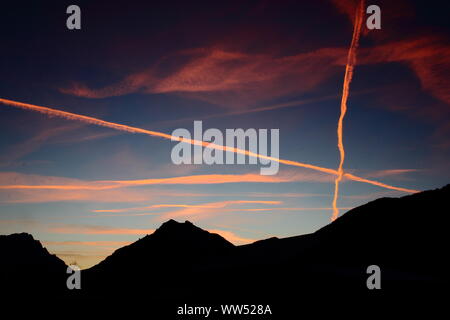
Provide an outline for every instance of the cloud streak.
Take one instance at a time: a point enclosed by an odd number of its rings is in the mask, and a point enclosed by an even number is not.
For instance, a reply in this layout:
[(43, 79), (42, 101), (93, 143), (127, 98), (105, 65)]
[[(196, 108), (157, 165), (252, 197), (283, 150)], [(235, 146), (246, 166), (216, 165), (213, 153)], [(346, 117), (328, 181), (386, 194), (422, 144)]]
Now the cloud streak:
[[(176, 70), (169, 74), (158, 69), (163, 68), (164, 64), (156, 63), (154, 67), (128, 75), (123, 80), (100, 89), (91, 89), (82, 84), (75, 84), (68, 88), (60, 89), (64, 93), (87, 98), (102, 98), (123, 95), (136, 92), (147, 93), (171, 93), (182, 94), (199, 99), (226, 106), (242, 107), (260, 101), (270, 99), (295, 92), (299, 93), (309, 91), (335, 72), (339, 60), (345, 56), (345, 51), (341, 49), (326, 48), (295, 55), (278, 57), (270, 54), (252, 54), (224, 49), (218, 46), (214, 46), (186, 51), (182, 51), (172, 56), (171, 60), (167, 61), (168, 65), (177, 64)], [(179, 60), (188, 61), (180, 64)]]
[[(114, 228), (101, 226), (65, 225), (66, 226), (52, 227), (48, 229), (50, 232), (60, 234), (72, 234), (95, 235), (146, 235), (151, 234), (156, 230), (152, 229), (119, 228)], [(45, 241), (46, 244), (54, 246), (64, 246), (68, 245), (77, 246), (90, 246), (101, 247), (105, 246), (109, 247), (114, 246), (116, 247), (132, 243), (128, 241), (54, 241)], [(215, 233), (220, 235), (229, 241), (235, 244), (244, 244), (254, 242), (255, 239), (244, 238), (237, 235), (233, 232), (227, 230), (217, 229), (207, 229), (208, 232)]]
[(111, 247), (113, 246), (118, 247), (127, 245), (131, 243), (130, 241), (42, 241), (43, 244), (49, 246), (78, 246), (99, 247)]
[[(230, 201), (223, 201), (210, 203), (203, 205), (186, 207), (180, 210), (158, 213), (160, 215), (159, 220), (178, 218), (194, 219), (197, 220), (208, 218), (217, 214), (222, 214), (226, 212), (247, 212), (251, 213), (266, 212), (279, 212), (288, 211), (292, 212), (309, 211), (330, 211), (334, 208), (318, 207), (277, 207), (276, 205), (282, 204), (282, 201), (250, 201), (232, 200)], [(237, 204), (260, 204), (274, 206), (269, 208), (233, 208), (232, 206)], [(339, 209), (349, 210), (354, 207), (343, 207)], [(150, 213), (143, 214), (144, 215), (154, 215)], [(130, 216), (134, 216), (134, 214), (129, 214)], [(111, 217), (115, 215), (107, 215)], [(125, 214), (120, 216), (126, 216)]]
[(87, 226), (69, 225), (64, 226), (49, 227), (48, 231), (52, 233), (63, 234), (74, 234), (97, 235), (145, 235), (153, 233), (155, 229), (148, 229), (126, 228), (117, 228), (101, 226)]
[[(183, 176), (167, 178), (157, 178), (130, 180), (105, 180), (87, 181), (58, 177), (53, 177), (21, 174), (20, 173), (0, 173), (0, 190), (60, 190), (73, 191), (77, 190), (96, 191), (108, 190), (122, 188), (155, 185), (193, 185), (239, 183), (281, 183), (305, 181), (329, 181), (321, 177), (308, 174), (294, 174), (274, 176), (265, 176), (250, 173), (246, 174), (217, 174), (195, 175)], [(17, 184), (10, 184), (11, 180)]]
[[(253, 157), (257, 157), (268, 160), (291, 166), (305, 168), (333, 175), (339, 175), (339, 172), (336, 170), (290, 160), (280, 159), (251, 152), (246, 150), (224, 146), (206, 142), (174, 136), (160, 132), (143, 129), (116, 123), (106, 121), (99, 119), (50, 108), (4, 99), (0, 98), (0, 103), (22, 109), (29, 110), (45, 114), (51, 116), (58, 116), (70, 120), (74, 120), (110, 128), (121, 131), (133, 133), (140, 133), (152, 136), (191, 144), (224, 151)], [(363, 182), (390, 189), (412, 193), (418, 192), (418, 190), (403, 188), (392, 186), (372, 180), (362, 178), (348, 174), (343, 175), (347, 179)]]
[(347, 110), (347, 102), (355, 64), (356, 64), (356, 56), (362, 27), (362, 23), (364, 12), (364, 7), (365, 1), (361, 0), (358, 9), (357, 8), (352, 39), (348, 54), (345, 72), (342, 96), (340, 115), (338, 122), (337, 132), (338, 144), (340, 159), (338, 170), (338, 174), (335, 180), (335, 187), (333, 201), (333, 212), (331, 220), (333, 221), (339, 216), (339, 209), (337, 208), (337, 204), (339, 193), (339, 185), (344, 176), (344, 171), (343, 167), (345, 159), (345, 150), (343, 142), (343, 123)]
[[(211, 194), (203, 193), (170, 192), (154, 188), (158, 186), (173, 185), (204, 185), (238, 183), (275, 183), (314, 182), (331, 182), (330, 177), (319, 173), (303, 172), (288, 172), (273, 176), (262, 176), (258, 174), (228, 174), (190, 175), (167, 178), (103, 181), (105, 180), (89, 181), (70, 178), (19, 173), (15, 172), (0, 172), (0, 202), (9, 203), (39, 203), (64, 201), (105, 202), (147, 202), (156, 196), (185, 197), (198, 197), (211, 196)], [(141, 187), (151, 186), (151, 189)], [(221, 194), (212, 194), (218, 196)]]
[(92, 210), (92, 212), (104, 213), (105, 212), (115, 213), (126, 212), (142, 211), (150, 209), (173, 208), (204, 208), (208, 209), (213, 208), (221, 208), (233, 204), (269, 204), (273, 205), (283, 203), (280, 201), (270, 201), (248, 200), (231, 200), (219, 202), (200, 205), (178, 204), (157, 204), (148, 206), (127, 208), (119, 209), (102, 209)]
[(230, 231), (215, 229), (208, 229), (209, 232), (217, 234), (221, 236), (230, 242), (236, 245), (239, 245), (248, 244), (256, 241), (256, 239), (245, 238), (237, 235), (234, 233)]
[(389, 169), (387, 170), (380, 170), (372, 172), (371, 172), (365, 175), (368, 177), (379, 178), (397, 176), (405, 175), (405, 174), (418, 172), (422, 170), (416, 169)]

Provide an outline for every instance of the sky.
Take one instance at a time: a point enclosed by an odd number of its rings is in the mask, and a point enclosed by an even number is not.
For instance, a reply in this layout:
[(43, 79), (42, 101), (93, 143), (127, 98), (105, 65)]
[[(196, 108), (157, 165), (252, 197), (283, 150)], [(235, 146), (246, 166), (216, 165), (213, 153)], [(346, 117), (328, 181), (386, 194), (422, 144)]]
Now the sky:
[[(340, 161), (337, 130), (347, 58), (353, 35), (357, 0), (284, 1), (44, 1), (27, 3), (2, 3), (0, 66), (0, 98), (96, 118), (111, 123), (168, 134), (181, 127), (193, 132), (194, 120), (202, 121), (204, 129), (279, 129), (279, 158), (338, 171)], [(270, 237), (285, 237), (314, 232), (331, 222), (336, 174), (281, 163), (277, 175), (260, 175), (260, 164), (174, 164), (170, 155), (177, 142), (145, 134), (128, 132), (0, 103), (0, 233), (29, 232), (68, 264), (75, 262), (84, 269), (94, 265), (117, 249), (152, 232), (168, 219), (187, 220), (236, 244), (243, 244)], [(440, 1), (371, 1), (381, 8), (381, 30), (367, 30), (364, 16), (342, 130), (345, 159), (337, 201), (339, 216), (355, 207), (381, 197), (397, 197), (410, 194), (407, 190), (425, 190), (441, 187), (450, 182), (450, 38), (449, 5)], [(76, 3), (81, 9), (81, 30), (68, 30), (66, 7)], [(400, 188), (396, 190), (354, 180), (353, 175)]]

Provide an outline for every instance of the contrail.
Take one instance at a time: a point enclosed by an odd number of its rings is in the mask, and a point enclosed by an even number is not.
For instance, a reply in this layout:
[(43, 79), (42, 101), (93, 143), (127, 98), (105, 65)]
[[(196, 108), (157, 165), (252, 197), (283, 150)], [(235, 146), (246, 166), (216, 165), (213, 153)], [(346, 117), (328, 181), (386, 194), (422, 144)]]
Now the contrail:
[[(322, 167), (290, 160), (280, 159), (264, 155), (241, 149), (190, 139), (182, 138), (163, 133), (125, 125), (106, 121), (100, 119), (59, 110), (41, 106), (4, 99), (0, 97), (0, 103), (18, 108), (34, 111), (51, 116), (56, 116), (70, 120), (74, 120), (96, 125), (110, 128), (121, 131), (132, 133), (140, 133), (152, 136), (160, 137), (166, 139), (188, 143), (192, 145), (198, 145), (214, 149), (241, 154), (253, 157), (257, 157), (287, 165), (305, 168), (333, 175), (339, 175), (337, 170)], [(351, 180), (363, 182), (389, 189), (410, 193), (415, 193), (420, 192), (417, 190), (409, 189), (392, 186), (376, 181), (363, 178), (349, 174), (344, 174), (345, 177)]]
[(198, 205), (180, 204), (159, 204), (141, 207), (137, 207), (118, 209), (103, 209), (91, 210), (91, 212), (100, 213), (117, 213), (137, 211), (144, 211), (149, 209), (172, 208), (221, 208), (228, 205), (233, 204), (268, 204), (272, 205), (281, 204), (281, 201), (269, 201), (235, 200), (227, 200), (229, 201), (224, 201), (205, 204)]
[(301, 181), (301, 179), (296, 179), (294, 175), (284, 177), (278, 176), (264, 176), (264, 175), (248, 173), (249, 174), (218, 174), (196, 175), (183, 176), (164, 178), (155, 178), (132, 180), (105, 180), (83, 181), (79, 183), (53, 184), (43, 183), (45, 184), (0, 184), (0, 190), (64, 190), (68, 191), (81, 190), (101, 191), (122, 188), (155, 185), (186, 185), (205, 184), (246, 183), (279, 183)]
[(341, 110), (337, 128), (338, 146), (340, 157), (340, 161), (338, 169), (338, 174), (335, 180), (335, 187), (333, 201), (333, 212), (331, 220), (333, 221), (339, 216), (339, 210), (337, 207), (337, 203), (339, 192), (339, 185), (344, 175), (343, 167), (345, 159), (345, 151), (343, 141), (343, 122), (347, 109), (347, 103), (350, 85), (353, 76), (354, 66), (356, 62), (356, 53), (359, 43), (360, 36), (364, 11), (364, 0), (361, 0), (357, 9), (352, 39), (348, 54), (343, 86), (343, 90), (341, 102)]

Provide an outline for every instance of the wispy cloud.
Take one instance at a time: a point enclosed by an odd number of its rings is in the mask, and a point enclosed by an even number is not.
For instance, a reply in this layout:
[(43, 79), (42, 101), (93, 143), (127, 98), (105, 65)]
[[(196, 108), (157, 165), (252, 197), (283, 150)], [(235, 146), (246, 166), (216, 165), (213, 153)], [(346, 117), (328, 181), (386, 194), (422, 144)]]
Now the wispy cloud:
[(156, 204), (148, 206), (117, 209), (100, 209), (92, 210), (92, 212), (99, 213), (109, 212), (110, 213), (132, 212), (141, 211), (146, 211), (150, 209), (176, 208), (189, 209), (213, 209), (222, 208), (230, 205), (239, 204), (267, 204), (272, 205), (281, 204), (281, 201), (274, 201), (244, 200), (226, 200), (228, 201), (214, 202), (203, 204), (196, 205), (188, 204)]
[[(303, 211), (332, 211), (332, 208), (322, 207), (278, 207), (277, 205), (284, 203), (280, 201), (252, 201), (232, 200), (230, 201), (225, 201), (208, 203), (203, 205), (186, 207), (179, 210), (159, 213), (158, 220), (164, 220), (174, 218), (178, 218), (189, 219), (197, 221), (203, 219), (209, 218), (214, 216), (223, 214), (227, 212), (272, 212), (270, 213), (288, 211), (296, 212)], [(267, 205), (271, 206), (270, 208), (252, 207), (234, 207), (234, 205), (241, 205), (244, 204), (250, 204)], [(338, 209), (347, 210), (352, 209), (352, 207), (343, 207)]]
[(374, 178), (395, 177), (402, 176), (404, 179), (404, 175), (405, 175), (409, 173), (415, 173), (421, 171), (420, 169), (388, 169), (386, 170), (381, 170), (370, 172), (365, 175), (368, 177)]
[(33, 135), (33, 137), (15, 145), (3, 152), (0, 156), (0, 167), (10, 166), (14, 166), (18, 160), (31, 153), (37, 150), (52, 138), (73, 130), (78, 129), (83, 125), (80, 124), (71, 124), (45, 129)]
[[(253, 54), (229, 51), (212, 47), (190, 51), (195, 53), (189, 62), (179, 66), (178, 70), (162, 78), (156, 76), (157, 72), (152, 68), (126, 76), (121, 82), (99, 89), (90, 89), (80, 83), (68, 88), (60, 89), (65, 93), (88, 98), (101, 98), (138, 92), (149, 93), (182, 93), (203, 100), (228, 106), (250, 106), (259, 101), (264, 101), (295, 92), (300, 93), (309, 91), (339, 71), (339, 66), (345, 65), (346, 48), (322, 48), (305, 53), (282, 57), (276, 57), (266, 54)], [(424, 37), (378, 44), (361, 50), (361, 64), (396, 62), (407, 62), (421, 82), (423, 88), (446, 103), (450, 103), (449, 84), (446, 75), (450, 66), (450, 59), (447, 53), (449, 48), (445, 41), (438, 36)], [(343, 10), (351, 10), (353, 16), (355, 7), (353, 3)]]
[(236, 245), (239, 245), (251, 243), (256, 241), (256, 239), (252, 239), (243, 237), (237, 235), (233, 232), (224, 230), (214, 229), (209, 229), (207, 230), (211, 233), (215, 233), (221, 236), (230, 242)]
[(173, 208), (212, 208), (212, 206), (206, 205), (198, 205), (178, 204), (155, 204), (157, 205), (153, 205), (141, 207), (123, 208), (121, 209), (100, 209), (92, 210), (92, 212), (101, 213), (107, 212), (112, 213), (128, 212), (141, 211), (145, 211), (149, 209)]
[[(240, 115), (270, 111), (281, 109), (297, 107), (304, 105), (314, 104), (320, 102), (327, 101), (340, 98), (338, 95), (327, 95), (329, 96), (316, 97), (318, 98), (303, 99), (280, 103), (273, 104), (257, 107), (234, 109), (230, 111), (202, 115), (201, 118), (203, 121), (209, 119)], [(177, 123), (192, 122), (198, 120), (198, 116), (193, 116), (195, 117), (190, 117), (160, 121), (154, 124), (157, 126), (177, 124)]]
[(264, 176), (257, 174), (218, 174), (196, 175), (168, 178), (133, 180), (118, 180), (104, 181), (100, 183), (108, 183), (115, 184), (122, 187), (129, 186), (136, 186), (158, 184), (164, 185), (165, 184), (212, 184), (235, 183), (280, 183), (304, 181), (328, 181), (329, 177), (322, 175), (318, 175), (302, 172), (290, 173), (280, 174), (276, 176)]
[[(91, 117), (54, 109), (46, 107), (29, 104), (0, 98), (0, 104), (37, 112), (48, 115), (61, 117), (70, 120), (74, 120), (105, 127), (111, 128), (120, 131), (145, 134), (150, 136), (157, 137), (204, 147), (243, 155), (277, 162), (285, 165), (310, 169), (314, 171), (325, 173), (332, 175), (339, 175), (338, 171), (332, 169), (295, 161), (271, 157), (245, 150), (201, 141), (174, 136), (165, 133), (138, 128), (121, 124), (106, 121)], [(387, 184), (346, 173), (342, 177), (352, 180), (370, 184), (389, 189), (403, 191), (409, 193), (415, 193), (419, 191), (416, 190), (392, 186)]]
[(127, 245), (131, 243), (130, 241), (42, 241), (42, 243), (46, 246), (78, 246), (99, 247), (118, 247)]
[[(177, 55), (172, 55), (173, 61), (167, 61), (171, 64), (177, 63), (179, 68), (170, 74), (163, 77), (159, 76), (158, 67), (162, 66), (159, 62), (153, 67), (127, 76), (120, 82), (98, 89), (91, 89), (83, 84), (74, 84), (70, 87), (60, 89), (65, 93), (88, 98), (100, 98), (123, 95), (136, 92), (149, 93), (172, 93), (185, 94), (200, 99), (227, 106), (236, 106), (251, 105), (258, 101), (266, 100), (294, 92), (305, 92), (313, 88), (336, 71), (333, 67), (337, 66), (337, 61), (346, 54), (343, 50), (327, 48), (301, 54), (283, 57), (278, 57), (268, 54), (252, 54), (224, 49), (216, 46), (181, 52)], [(179, 64), (180, 57), (184, 58), (185, 63)]]
[(438, 36), (429, 36), (390, 42), (376, 46), (372, 48), (365, 48), (361, 50), (359, 57), (362, 64), (371, 64), (387, 62), (395, 62), (406, 63), (415, 73), (420, 81), (422, 88), (445, 103), (450, 104), (450, 82), (447, 75), (450, 69), (450, 58), (448, 54), (450, 48), (445, 39)]
[(153, 233), (155, 229), (148, 229), (126, 228), (118, 228), (101, 226), (79, 225), (66, 225), (62, 226), (49, 227), (48, 231), (52, 233), (63, 234), (75, 234), (98, 235), (145, 235)]
[(238, 174), (216, 174), (194, 175), (165, 178), (157, 178), (126, 180), (95, 180), (91, 181), (61, 177), (36, 175), (13, 172), (0, 172), (0, 190), (85, 190), (91, 191), (106, 190), (130, 187), (157, 185), (179, 185), (213, 184), (236, 183), (282, 183), (304, 181), (328, 181), (327, 176), (315, 175), (316, 174), (298, 172), (294, 173), (287, 172), (276, 176), (264, 176), (257, 174), (250, 173)]
[[(229, 211), (250, 212), (272, 212), (293, 211), (331, 211), (334, 209), (331, 207), (281, 207), (282, 208), (278, 207), (274, 208), (251, 208), (233, 209), (227, 210)], [(339, 207), (340, 210), (348, 210), (353, 209), (353, 207)]]
[[(9, 203), (38, 203), (64, 201), (105, 202), (147, 202), (155, 197), (192, 197), (229, 196), (234, 194), (182, 192), (162, 190), (154, 187), (169, 185), (203, 185), (237, 183), (282, 183), (305, 182), (332, 182), (331, 176), (305, 171), (295, 172), (286, 171), (276, 176), (262, 176), (258, 174), (230, 174), (194, 175), (165, 178), (129, 180), (95, 180), (91, 181), (71, 178), (28, 174), (13, 172), (0, 172), (0, 202)], [(255, 193), (245, 193), (244, 194), (252, 197)], [(140, 188), (149, 186), (153, 188)]]

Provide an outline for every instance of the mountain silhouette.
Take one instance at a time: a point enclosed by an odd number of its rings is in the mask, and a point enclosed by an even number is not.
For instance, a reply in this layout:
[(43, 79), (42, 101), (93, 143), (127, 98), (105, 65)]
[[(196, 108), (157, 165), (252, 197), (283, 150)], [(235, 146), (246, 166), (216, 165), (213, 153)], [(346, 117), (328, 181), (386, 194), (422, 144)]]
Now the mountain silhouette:
[(51, 254), (44, 248), (40, 242), (34, 239), (32, 235), (25, 233), (7, 235), (0, 235), (0, 254), (2, 258), (0, 265), (0, 281), (2, 289), (7, 289), (10, 294), (30, 295), (42, 292), (46, 294), (59, 294), (65, 289), (66, 273), (67, 267), (64, 262), (55, 255)]
[[(448, 202), (450, 198), (450, 184), (442, 188), (398, 198), (382, 198), (353, 209), (330, 224), (311, 234), (282, 238), (271, 238), (240, 246), (235, 246), (220, 236), (201, 229), (187, 221), (183, 223), (170, 220), (161, 225), (155, 232), (119, 249), (97, 265), (82, 272), (82, 290), (74, 290), (68, 294), (77, 299), (101, 301), (132, 300), (158, 301), (162, 304), (170, 302), (205, 301), (218, 302), (251, 298), (259, 303), (283, 303), (294, 307), (299, 299), (323, 299), (324, 295), (336, 298), (386, 297), (398, 299), (400, 295), (418, 292), (436, 292), (448, 284), (448, 231), (449, 227)], [(54, 283), (65, 282), (67, 275), (61, 281), (61, 275), (65, 269), (64, 263), (45, 249), (27, 233), (0, 237), (0, 252), (5, 259), (1, 266), (1, 275), (8, 274), (9, 279), (6, 283), (14, 288), (14, 282), (24, 286), (28, 280), (27, 268), (40, 268), (45, 276), (41, 281), (52, 283), (49, 290), (64, 291)], [(368, 289), (366, 283), (368, 277), (367, 268), (371, 265), (380, 266), (382, 277), (382, 295)]]
[[(92, 289), (92, 283), (94, 288), (102, 291), (112, 285), (116, 288), (120, 287), (130, 289), (136, 283), (142, 285), (147, 284), (153, 287), (158, 283), (163, 287), (167, 287), (169, 283), (175, 285), (177, 280), (174, 276), (193, 273), (196, 268), (207, 265), (218, 256), (226, 256), (231, 253), (235, 246), (217, 234), (213, 234), (201, 229), (188, 221), (181, 223), (170, 220), (161, 225), (155, 232), (129, 245), (116, 250), (113, 254), (97, 265), (88, 270), (83, 272), (83, 277), (86, 281), (87, 289)], [(119, 269), (120, 275), (116, 274)], [(113, 284), (110, 279), (114, 279)]]
[(91, 269), (93, 271), (105, 271), (109, 270), (113, 271), (117, 268), (125, 269), (132, 268), (139, 264), (156, 267), (155, 261), (157, 261), (166, 268), (171, 268), (172, 263), (178, 264), (180, 259), (186, 264), (191, 264), (197, 259), (205, 258), (209, 256), (224, 254), (235, 246), (217, 234), (212, 234), (194, 225), (188, 221), (184, 223), (179, 223), (173, 220), (169, 220), (161, 225), (153, 234), (148, 235), (134, 243), (116, 250), (113, 254)]

